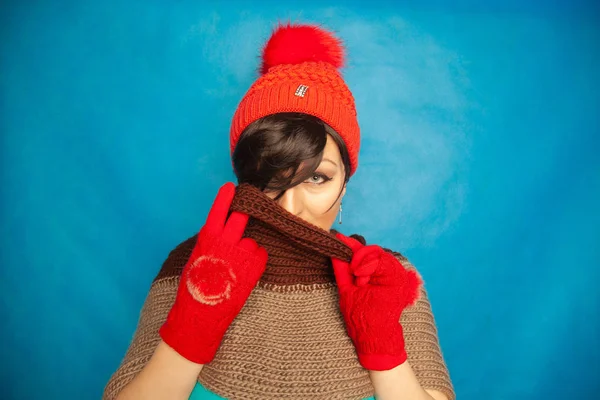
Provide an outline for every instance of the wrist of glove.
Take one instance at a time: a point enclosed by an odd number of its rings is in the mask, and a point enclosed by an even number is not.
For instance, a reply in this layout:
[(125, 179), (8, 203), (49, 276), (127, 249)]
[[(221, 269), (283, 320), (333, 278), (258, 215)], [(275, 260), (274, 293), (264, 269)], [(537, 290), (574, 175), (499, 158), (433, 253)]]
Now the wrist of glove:
[(332, 260), (339, 292), (339, 303), (347, 331), (355, 347), (359, 361), (363, 367), (369, 370), (389, 370), (405, 362), (407, 358), (402, 327), (400, 321), (402, 310), (415, 303), (418, 298), (422, 281), (416, 271), (406, 269), (393, 255), (376, 245), (363, 245), (356, 240), (337, 233), (337, 237), (352, 248), (353, 254), (350, 263), (334, 258)]
[(236, 189), (232, 183), (226, 183), (220, 190), (210, 211), (205, 224), (200, 231), (197, 242), (182, 272), (175, 302), (159, 332), (163, 341), (188, 360), (201, 364), (206, 364), (212, 361), (228, 328), (241, 310), (265, 269), (268, 255), (265, 249), (258, 246), (254, 240), (242, 237), (248, 218), (245, 214), (234, 212), (227, 218), (229, 208)]

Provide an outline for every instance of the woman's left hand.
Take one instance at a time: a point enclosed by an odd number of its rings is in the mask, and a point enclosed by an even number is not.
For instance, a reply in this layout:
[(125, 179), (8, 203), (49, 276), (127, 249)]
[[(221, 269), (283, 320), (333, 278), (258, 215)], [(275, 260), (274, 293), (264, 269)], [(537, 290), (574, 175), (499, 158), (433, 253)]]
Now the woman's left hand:
[(400, 317), (403, 310), (410, 305), (414, 304), (418, 298), (422, 281), (416, 271), (407, 269), (397, 260), (395, 256), (376, 245), (364, 245), (352, 238), (337, 233), (336, 237), (349, 246), (353, 252), (352, 260), (348, 263), (333, 257), (332, 262), (339, 292), (339, 300), (347, 331), (356, 349), (359, 361), (363, 367), (369, 370), (389, 370), (405, 362), (407, 357)]

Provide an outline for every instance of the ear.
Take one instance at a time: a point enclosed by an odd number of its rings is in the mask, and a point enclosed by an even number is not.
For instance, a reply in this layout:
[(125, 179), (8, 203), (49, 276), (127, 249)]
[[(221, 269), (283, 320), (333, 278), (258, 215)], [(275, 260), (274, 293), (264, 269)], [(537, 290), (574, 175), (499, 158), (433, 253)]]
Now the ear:
[(345, 194), (346, 192), (346, 184), (345, 182), (341, 196), (342, 198)]

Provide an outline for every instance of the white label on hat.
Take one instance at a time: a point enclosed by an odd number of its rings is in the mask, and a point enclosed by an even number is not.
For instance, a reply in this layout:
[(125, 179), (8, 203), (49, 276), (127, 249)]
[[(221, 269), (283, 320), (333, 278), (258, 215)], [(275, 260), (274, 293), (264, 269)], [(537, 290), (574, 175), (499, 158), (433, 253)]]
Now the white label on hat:
[(299, 85), (295, 92), (295, 95), (299, 97), (304, 97), (309, 87), (301, 84), (302, 85)]

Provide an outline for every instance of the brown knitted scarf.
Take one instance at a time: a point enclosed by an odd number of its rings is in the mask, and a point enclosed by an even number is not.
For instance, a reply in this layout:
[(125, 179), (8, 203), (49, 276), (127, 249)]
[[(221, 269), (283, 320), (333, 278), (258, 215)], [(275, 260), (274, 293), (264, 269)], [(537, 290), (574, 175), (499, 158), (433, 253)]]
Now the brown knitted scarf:
[(269, 256), (266, 270), (261, 279), (262, 284), (287, 285), (302, 284), (306, 285), (331, 283), (335, 281), (330, 257), (351, 261), (352, 251), (348, 246), (335, 237), (336, 231), (328, 232), (295, 216), (283, 208), (256, 187), (248, 184), (242, 184), (237, 187), (231, 210), (247, 213), (250, 217), (244, 236), (253, 238), (257, 243), (265, 248)]

